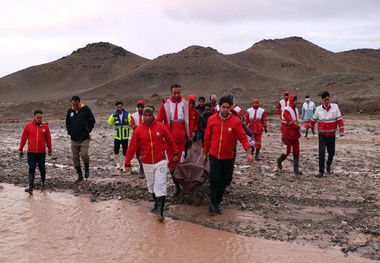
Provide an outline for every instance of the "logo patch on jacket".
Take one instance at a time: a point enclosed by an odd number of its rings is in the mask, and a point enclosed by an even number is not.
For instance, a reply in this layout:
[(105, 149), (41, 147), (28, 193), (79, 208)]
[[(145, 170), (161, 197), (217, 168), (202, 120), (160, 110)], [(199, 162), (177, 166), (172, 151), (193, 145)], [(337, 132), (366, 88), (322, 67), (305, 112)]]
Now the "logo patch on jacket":
[(71, 112), (70, 117), (73, 117), (74, 116), (74, 112)]
[(156, 135), (159, 136), (161, 134), (158, 132), (156, 132)]
[(42, 129), (42, 132), (45, 132), (45, 129)]
[(232, 128), (230, 127), (228, 127), (228, 132), (231, 132), (232, 130)]

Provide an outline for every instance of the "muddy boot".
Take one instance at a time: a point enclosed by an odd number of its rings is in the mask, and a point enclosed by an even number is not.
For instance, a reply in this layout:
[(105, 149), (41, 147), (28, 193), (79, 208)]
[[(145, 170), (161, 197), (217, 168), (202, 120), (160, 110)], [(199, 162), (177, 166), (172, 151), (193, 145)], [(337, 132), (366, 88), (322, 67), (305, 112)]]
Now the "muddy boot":
[(215, 207), (214, 203), (211, 202), (209, 208), (209, 214), (211, 215), (215, 215)]
[(77, 172), (78, 176), (78, 177), (76, 181), (76, 183), (78, 183), (83, 180), (83, 178), (82, 171), (80, 166), (76, 167), (75, 168)]
[(152, 212), (157, 210), (158, 206), (158, 198), (154, 195), (156, 194), (152, 193), (152, 196), (154, 200), (154, 204), (152, 208), (151, 209)]
[(28, 188), (27, 187), (24, 191), (30, 194), (31, 196), (33, 193), (33, 189)]
[(320, 178), (324, 177), (324, 172), (319, 172), (319, 174), (315, 175), (316, 178)]
[(216, 204), (215, 207), (215, 213), (218, 214), (222, 214), (223, 212), (223, 210), (221, 206), (219, 205), (221, 204)]
[(326, 170), (328, 174), (332, 174), (332, 172), (331, 165), (327, 165)]
[(140, 178), (144, 178), (144, 172), (142, 162), (143, 161), (139, 160), (140, 169), (139, 170), (139, 176)]
[(158, 218), (157, 216), (158, 221), (162, 222), (166, 219), (165, 218), (163, 214), (165, 202), (165, 198), (167, 197), (163, 196), (162, 196), (157, 198), (158, 200), (158, 205), (157, 212)]
[(297, 175), (302, 175), (302, 171), (299, 170), (299, 155), (295, 155), (294, 158), (294, 174)]
[(306, 129), (305, 134), (305, 139), (308, 135), (308, 130), (310, 129)]
[(87, 179), (88, 178), (90, 174), (89, 173), (89, 163), (85, 163), (85, 178)]
[(255, 159), (256, 161), (260, 161), (259, 155), (260, 149), (256, 149)]
[(282, 162), (287, 158), (285, 158), (281, 155), (277, 160), (277, 166), (279, 170), (282, 170)]

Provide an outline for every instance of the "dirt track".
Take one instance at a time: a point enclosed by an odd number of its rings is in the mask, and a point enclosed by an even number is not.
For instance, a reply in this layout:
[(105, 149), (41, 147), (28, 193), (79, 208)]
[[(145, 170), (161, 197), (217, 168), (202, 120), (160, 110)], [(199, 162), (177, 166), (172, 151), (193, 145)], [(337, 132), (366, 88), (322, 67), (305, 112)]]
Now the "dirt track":
[[(315, 245), (324, 248), (336, 247), (346, 253), (356, 253), (361, 256), (379, 260), (380, 254), (380, 120), (366, 118), (345, 120), (345, 137), (337, 139), (336, 154), (333, 165), (334, 173), (326, 178), (318, 179), (314, 177), (318, 170), (318, 137), (301, 138), (301, 153), (300, 166), (305, 175), (297, 177), (293, 176), (291, 158), (285, 161), (283, 175), (276, 175), (275, 161), (281, 150), (279, 122), (275, 116), (269, 123), (269, 134), (263, 136), (262, 160), (251, 166), (246, 165), (242, 149), (239, 147), (233, 184), (229, 188), (222, 204), (225, 210), (223, 215), (211, 217), (207, 214), (208, 196), (208, 183), (193, 192), (183, 192), (178, 198), (168, 198), (167, 211), (168, 216), (243, 235)], [(129, 175), (121, 174), (114, 169), (112, 129), (106, 127), (106, 116), (98, 117), (90, 149), (91, 165), (91, 176), (89, 180), (77, 185), (73, 183), (76, 177), (72, 165), (69, 139), (64, 128), (64, 121), (48, 121), (52, 131), (54, 155), (47, 158), (48, 168), (47, 183), (49, 191), (72, 190), (75, 195), (86, 194), (94, 201), (98, 201), (116, 198), (130, 199), (146, 209), (151, 205), (144, 180), (136, 174)], [(0, 152), (0, 182), (27, 186), (27, 165), (25, 157), (20, 160), (17, 151), (24, 123), (2, 123), (0, 141), (2, 146)], [(169, 191), (173, 192), (173, 184), (169, 179)]]

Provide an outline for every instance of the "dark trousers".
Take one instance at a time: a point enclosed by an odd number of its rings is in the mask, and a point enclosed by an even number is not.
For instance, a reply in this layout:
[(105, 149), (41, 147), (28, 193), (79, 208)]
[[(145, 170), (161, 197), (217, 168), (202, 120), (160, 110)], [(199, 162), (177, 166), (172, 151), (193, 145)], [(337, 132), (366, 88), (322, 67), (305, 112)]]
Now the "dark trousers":
[(332, 164), (334, 155), (335, 153), (335, 139), (336, 139), (335, 135), (331, 136), (327, 136), (320, 134), (318, 135), (319, 139), (319, 172), (324, 173), (325, 163), (325, 155), (326, 147), (328, 153), (327, 166), (329, 166)]
[(232, 177), (234, 162), (234, 158), (228, 159), (218, 159), (211, 155), (209, 155), (210, 161), (210, 199), (213, 204), (219, 204), (222, 200), (229, 178), (233, 178)]
[(120, 146), (122, 146), (123, 155), (125, 156), (127, 151), (128, 145), (128, 139), (126, 140), (119, 140), (115, 139), (114, 142), (114, 152), (116, 155), (119, 154), (120, 150)]
[(32, 153), (28, 152), (27, 154), (27, 158), (29, 167), (29, 189), (33, 189), (35, 174), (36, 167), (38, 163), (38, 165), (41, 177), (41, 181), (45, 182), (45, 177), (46, 173), (45, 164), (46, 153)]

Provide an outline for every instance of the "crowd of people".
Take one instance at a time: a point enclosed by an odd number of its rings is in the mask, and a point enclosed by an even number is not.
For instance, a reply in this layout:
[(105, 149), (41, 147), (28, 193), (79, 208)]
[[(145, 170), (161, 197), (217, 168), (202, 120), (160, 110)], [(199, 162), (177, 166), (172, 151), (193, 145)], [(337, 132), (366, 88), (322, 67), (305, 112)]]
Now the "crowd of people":
[[(178, 83), (170, 87), (171, 96), (163, 100), (156, 117), (154, 106), (139, 99), (136, 104), (136, 111), (132, 114), (125, 110), (121, 101), (115, 102), (115, 108), (108, 119), (108, 124), (114, 128), (114, 152), (116, 168), (131, 173), (131, 160), (136, 157), (139, 163), (139, 175), (146, 178), (148, 190), (152, 195), (154, 202), (152, 209), (157, 212), (158, 220), (164, 221), (163, 213), (167, 194), (167, 174), (171, 175), (175, 188), (174, 197), (181, 193), (181, 185), (173, 176), (178, 164), (182, 162), (195, 141), (201, 141), (203, 148), (203, 163), (210, 162), (210, 201), (209, 212), (214, 215), (222, 213), (221, 203), (226, 187), (231, 183), (236, 155), (237, 140), (241, 143), (246, 152), (248, 165), (255, 160), (260, 162), (260, 151), (262, 147), (262, 134), (268, 132), (268, 119), (265, 110), (261, 108), (259, 99), (253, 99), (252, 106), (244, 112), (235, 102), (233, 95), (229, 93), (217, 100), (217, 96), (213, 93), (207, 102), (205, 96), (200, 96), (197, 101), (194, 95), (189, 95), (185, 99), (182, 95), (182, 88)], [(315, 125), (318, 121), (319, 153), (319, 173), (315, 176), (320, 178), (325, 176), (325, 154), (326, 148), (328, 153), (326, 172), (330, 174), (335, 150), (335, 135), (339, 125), (339, 136), (344, 136), (344, 124), (338, 105), (330, 102), (330, 93), (324, 91), (321, 95), (322, 104), (317, 108), (307, 95), (302, 108), (301, 118), (304, 122), (306, 138), (309, 130), (314, 134)], [(76, 184), (90, 177), (90, 159), (88, 153), (90, 145), (90, 133), (94, 129), (95, 119), (91, 109), (82, 103), (78, 95), (71, 98), (71, 104), (66, 116), (66, 130), (71, 139), (71, 147), (73, 164), (77, 174)], [(34, 113), (34, 119), (25, 126), (20, 143), (19, 154), (22, 155), (24, 146), (28, 140), (27, 158), (29, 167), (29, 186), (25, 191), (32, 195), (37, 164), (41, 175), (41, 187), (45, 187), (46, 172), (45, 167), (46, 147), (50, 156), (52, 152), (52, 143), (48, 124), (43, 122), (43, 112), (37, 109)], [(281, 155), (277, 158), (277, 168), (281, 172), (283, 162), (292, 151), (293, 154), (295, 176), (303, 175), (299, 166), (301, 127), (301, 122), (297, 107), (298, 96), (285, 91), (284, 98), (278, 102), (277, 111), (280, 118), (283, 147)], [(82, 159), (84, 166), (84, 178), (80, 160)]]

